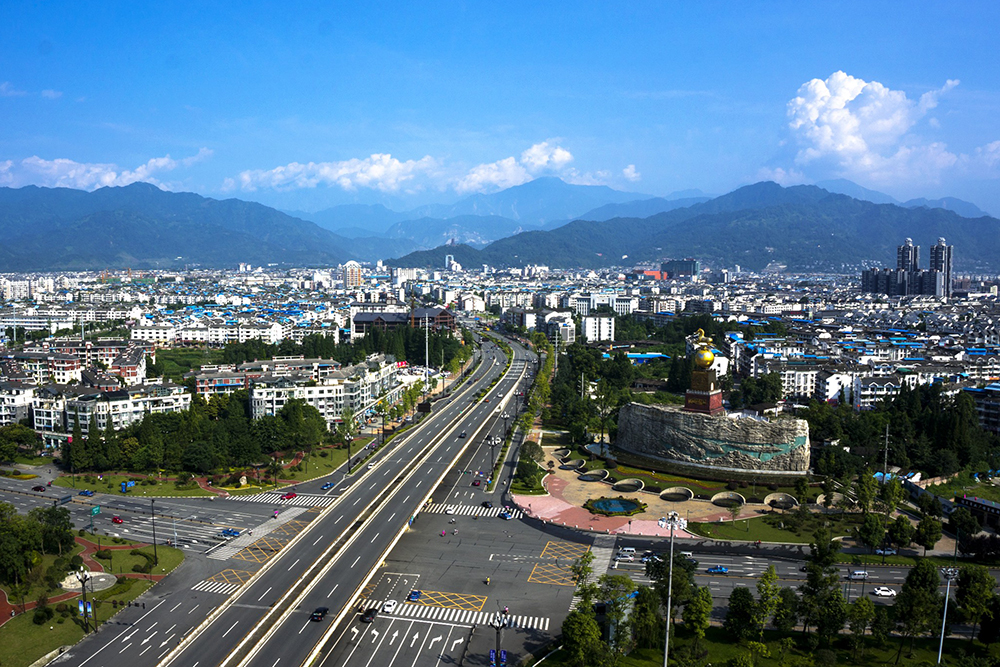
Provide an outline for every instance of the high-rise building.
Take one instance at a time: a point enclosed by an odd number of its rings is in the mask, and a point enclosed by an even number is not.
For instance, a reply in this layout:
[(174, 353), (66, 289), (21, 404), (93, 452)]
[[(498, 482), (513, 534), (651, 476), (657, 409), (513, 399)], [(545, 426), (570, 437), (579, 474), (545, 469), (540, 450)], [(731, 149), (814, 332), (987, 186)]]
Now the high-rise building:
[(938, 239), (937, 243), (930, 248), (930, 270), (940, 272), (943, 277), (943, 296), (952, 297), (952, 278), (953, 246), (946, 245), (944, 237)]
[(445, 269), (450, 270), (455, 260), (453, 254), (448, 254), (445, 256), (444, 267)]
[(897, 268), (909, 272), (918, 270), (919, 266), (919, 246), (914, 246), (911, 238), (906, 238), (904, 244), (897, 247)]
[(342, 270), (342, 279), (346, 288), (349, 289), (360, 286), (363, 282), (363, 277), (361, 265), (357, 261), (350, 260), (343, 265)]

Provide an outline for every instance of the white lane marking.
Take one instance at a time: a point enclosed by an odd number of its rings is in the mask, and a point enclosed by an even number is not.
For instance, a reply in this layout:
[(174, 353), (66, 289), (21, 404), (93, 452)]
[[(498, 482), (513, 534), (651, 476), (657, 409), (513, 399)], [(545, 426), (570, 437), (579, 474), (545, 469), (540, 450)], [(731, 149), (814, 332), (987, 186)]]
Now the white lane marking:
[(351, 566), (352, 569), (356, 564), (357, 564), (360, 559), (360, 555), (359, 555)]
[(270, 592), (273, 587), (269, 587), (258, 599), (258, 601), (260, 601)]
[(328, 593), (328, 597), (332, 596), (332, 595), (335, 591), (338, 588), (339, 584), (336, 584), (331, 590), (329, 594)]
[(370, 543), (374, 543), (375, 539), (377, 539), (379, 535), (379, 533), (376, 533), (374, 537), (372, 539)]
[(296, 561), (288, 568), (290, 572), (301, 559), (296, 559)]
[(233, 628), (235, 628), (239, 621), (236, 621), (222, 636), (223, 638), (229, 634)]
[(171, 613), (177, 609), (177, 608), (183, 604), (183, 602), (176, 604), (171, 610), (170, 608), (169, 613)]
[(315, 542), (314, 540), (313, 546), (314, 546), (323, 538), (322, 534), (320, 537), (319, 536)]

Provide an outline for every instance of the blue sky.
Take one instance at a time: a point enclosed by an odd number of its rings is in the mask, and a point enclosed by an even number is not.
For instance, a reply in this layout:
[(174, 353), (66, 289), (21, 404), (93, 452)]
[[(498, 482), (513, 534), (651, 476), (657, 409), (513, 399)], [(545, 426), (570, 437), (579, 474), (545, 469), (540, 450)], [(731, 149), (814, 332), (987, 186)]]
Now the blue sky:
[(89, 189), (144, 179), (170, 189), (252, 199), (287, 208), (315, 209), (347, 201), (382, 201), (398, 207), (492, 191), (544, 175), (656, 195), (693, 187), (717, 194), (767, 177), (788, 184), (842, 177), (901, 198), (956, 195), (1000, 214), (1000, 70), (996, 36), (1000, 23), (999, 3), (742, 2), (700, 3), (182, 3), (7, 3), (0, 22), (0, 185), (59, 185)]

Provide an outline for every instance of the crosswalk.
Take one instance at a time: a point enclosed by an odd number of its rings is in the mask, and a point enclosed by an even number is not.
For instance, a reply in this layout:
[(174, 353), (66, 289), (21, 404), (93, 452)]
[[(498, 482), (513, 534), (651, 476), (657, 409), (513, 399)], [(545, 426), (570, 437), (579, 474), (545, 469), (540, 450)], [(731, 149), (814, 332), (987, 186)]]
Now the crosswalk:
[[(591, 548), (594, 558), (592, 564), (593, 580), (607, 573), (614, 555), (617, 536), (611, 535), (597, 535)], [(577, 594), (573, 596), (570, 608), (571, 611), (575, 609), (580, 601), (581, 597)]]
[(268, 520), (257, 526), (251, 531), (245, 531), (239, 536), (212, 550), (207, 557), (216, 560), (226, 560), (232, 557), (237, 553), (257, 540), (267, 535), (283, 524), (306, 512), (306, 508), (294, 507), (281, 512), (279, 516)]
[[(496, 619), (498, 613), (494, 611), (489, 612), (438, 607), (418, 604), (405, 603), (396, 606), (395, 612), (385, 615), (390, 618), (400, 617), (460, 625), (481, 625), (486, 624)], [(511, 627), (517, 629), (548, 631), (550, 624), (550, 617), (521, 615), (511, 614)], [(384, 601), (368, 599), (364, 601), (363, 605), (365, 609), (376, 607), (381, 608)]]
[(246, 502), (263, 503), (278, 505), (306, 507), (325, 507), (333, 504), (339, 496), (334, 496), (307, 494), (299, 494), (294, 498), (285, 500), (280, 497), (284, 494), (277, 492), (266, 492), (264, 493), (241, 496), (228, 496), (229, 500)]
[(191, 590), (228, 595), (232, 593), (240, 587), (238, 583), (216, 582), (204, 580), (194, 585)]
[[(433, 514), (447, 514), (450, 507), (453, 511), (450, 513), (459, 516), (471, 516), (496, 517), (506, 509), (502, 507), (495, 507), (489, 508), (472, 505), (465, 505), (445, 503), (435, 503), (428, 506), (424, 511)], [(522, 512), (515, 508), (509, 508), (508, 512), (513, 519), (518, 519), (523, 516)]]

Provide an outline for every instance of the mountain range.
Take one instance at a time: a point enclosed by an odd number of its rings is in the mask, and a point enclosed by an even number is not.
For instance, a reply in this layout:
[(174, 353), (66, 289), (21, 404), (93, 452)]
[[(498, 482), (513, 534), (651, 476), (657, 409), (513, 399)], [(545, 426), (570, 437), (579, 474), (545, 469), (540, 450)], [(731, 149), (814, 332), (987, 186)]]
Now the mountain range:
[(314, 213), (280, 211), (260, 204), (234, 199), (218, 200), (191, 193), (173, 193), (142, 183), (87, 192), (62, 188), (0, 188), (0, 272), (116, 268), (173, 268), (185, 266), (233, 266), (239, 262), (287, 266), (335, 265), (351, 258), (366, 261), (395, 258), (394, 265), (441, 267), (446, 253), (466, 266), (543, 264), (555, 267), (627, 265), (668, 257), (695, 256), (719, 266), (738, 264), (756, 270), (775, 263), (794, 269), (836, 270), (867, 260), (892, 265), (894, 248), (907, 236), (928, 245), (942, 235), (956, 246), (956, 267), (986, 270), (1000, 266), (999, 223), (970, 203), (950, 198), (901, 202), (846, 181), (785, 188), (773, 183), (757, 183), (718, 197), (691, 190), (661, 197), (617, 191), (603, 186), (572, 185), (555, 178), (544, 178), (492, 194), (476, 194), (450, 204), (433, 204), (401, 212), (378, 205), (349, 204)]

